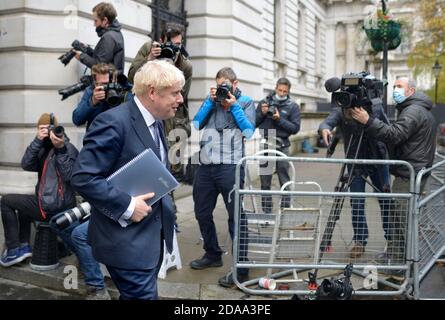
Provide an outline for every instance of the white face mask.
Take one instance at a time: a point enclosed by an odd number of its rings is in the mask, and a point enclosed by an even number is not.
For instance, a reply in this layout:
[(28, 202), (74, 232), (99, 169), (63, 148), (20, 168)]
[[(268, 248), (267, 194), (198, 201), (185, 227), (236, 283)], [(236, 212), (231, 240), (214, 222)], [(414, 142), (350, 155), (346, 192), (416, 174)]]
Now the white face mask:
[(395, 88), (393, 92), (393, 98), (396, 103), (399, 104), (405, 101), (407, 98), (405, 94), (405, 89), (403, 88)]
[(283, 101), (287, 99), (287, 96), (280, 97), (279, 95), (275, 94), (275, 95), (274, 99), (278, 101)]

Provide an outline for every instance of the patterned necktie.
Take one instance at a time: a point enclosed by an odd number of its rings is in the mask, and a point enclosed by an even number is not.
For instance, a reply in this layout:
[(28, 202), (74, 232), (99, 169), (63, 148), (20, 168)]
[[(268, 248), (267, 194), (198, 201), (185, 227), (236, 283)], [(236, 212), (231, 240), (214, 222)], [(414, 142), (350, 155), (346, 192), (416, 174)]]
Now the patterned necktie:
[(160, 121), (156, 120), (152, 125), (153, 127), (154, 141), (156, 145), (157, 149), (162, 161), (161, 148), (161, 135), (162, 125)]

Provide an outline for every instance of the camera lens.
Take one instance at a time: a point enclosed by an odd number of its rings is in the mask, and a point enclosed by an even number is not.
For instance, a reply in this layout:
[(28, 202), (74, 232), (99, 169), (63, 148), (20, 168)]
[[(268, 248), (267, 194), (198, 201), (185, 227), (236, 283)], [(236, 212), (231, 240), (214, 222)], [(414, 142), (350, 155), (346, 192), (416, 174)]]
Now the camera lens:
[(68, 210), (64, 212), (61, 216), (56, 219), (55, 223), (60, 230), (64, 229), (70, 225), (74, 222), (80, 219), (84, 218), (90, 214), (91, 207), (89, 203), (87, 202), (83, 202), (85, 203), (82, 203), (78, 206), (74, 208)]
[(58, 126), (53, 129), (54, 134), (59, 138), (62, 138), (64, 135), (64, 127), (62, 126)]
[(113, 89), (109, 89), (107, 92), (107, 96), (106, 99), (107, 103), (111, 106), (116, 106), (120, 104), (121, 98), (117, 91)]
[(58, 58), (64, 65), (65, 66), (70, 62), (75, 55), (76, 53), (73, 51), (71, 50), (69, 51)]

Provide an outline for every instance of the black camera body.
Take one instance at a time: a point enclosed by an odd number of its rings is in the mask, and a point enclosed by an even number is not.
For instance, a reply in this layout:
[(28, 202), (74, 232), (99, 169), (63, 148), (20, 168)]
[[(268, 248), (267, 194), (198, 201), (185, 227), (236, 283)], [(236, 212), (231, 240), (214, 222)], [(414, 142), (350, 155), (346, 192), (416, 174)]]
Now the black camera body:
[(61, 89), (57, 92), (62, 96), (62, 101), (74, 94), (84, 90), (93, 83), (92, 78), (92, 77), (88, 75), (83, 75), (85, 76), (82, 76), (79, 83), (73, 85), (63, 89)]
[(337, 279), (324, 279), (321, 284), (317, 289), (316, 294), (317, 299), (322, 300), (351, 300), (352, 296), (354, 290), (351, 283), (350, 278), (352, 274), (353, 266), (352, 264), (348, 264), (344, 270), (344, 277)]
[[(383, 96), (383, 82), (377, 79), (366, 72), (359, 73), (351, 73), (343, 75), (340, 84), (340, 92), (335, 92), (338, 88), (328, 88), (328, 85), (325, 85), (328, 91), (332, 92), (332, 105), (345, 109), (357, 107), (364, 107), (368, 112), (372, 112), (372, 100)], [(333, 81), (331, 79), (326, 82)]]
[(174, 60), (175, 57), (180, 50), (180, 47), (176, 45), (170, 41), (168, 41), (164, 44), (162, 44), (160, 45), (161, 51), (160, 55), (156, 58), (159, 59), (169, 59)]
[(127, 87), (127, 83), (128, 81), (126, 76), (120, 73), (115, 80), (113, 77), (113, 72), (114, 71), (110, 70), (109, 75), (109, 83), (103, 85), (103, 89), (106, 94), (106, 101), (109, 106), (113, 107), (119, 105), (123, 100), (123, 96), (124, 92)]
[(59, 138), (63, 138), (64, 136), (64, 127), (62, 126), (55, 126), (54, 114), (52, 113), (50, 113), (50, 123), (48, 129), (48, 133), (53, 132), (55, 136), (56, 136)]
[(268, 110), (266, 114), (269, 117), (273, 117), (273, 116), (276, 112), (278, 105), (279, 107), (279, 102), (274, 99), (273, 96), (274, 95), (272, 95), (268, 97), (267, 102), (268, 106)]
[(229, 99), (229, 92), (232, 92), (233, 87), (229, 84), (224, 82), (220, 85), (217, 86), (216, 94), (216, 101), (221, 103), (222, 102), (227, 99)]
[(57, 215), (51, 220), (51, 224), (55, 224), (55, 225), (60, 231), (66, 228), (76, 221), (81, 220), (85, 220), (90, 215), (91, 211), (91, 206), (88, 202), (84, 202), (77, 206), (65, 211)]
[[(74, 40), (71, 45), (73, 49), (85, 53), (90, 56), (93, 56), (93, 49), (89, 46), (78, 41), (79, 40)], [(62, 55), (58, 58), (64, 65), (65, 66), (74, 58), (75, 54), (74, 50), (69, 50), (69, 51)]]

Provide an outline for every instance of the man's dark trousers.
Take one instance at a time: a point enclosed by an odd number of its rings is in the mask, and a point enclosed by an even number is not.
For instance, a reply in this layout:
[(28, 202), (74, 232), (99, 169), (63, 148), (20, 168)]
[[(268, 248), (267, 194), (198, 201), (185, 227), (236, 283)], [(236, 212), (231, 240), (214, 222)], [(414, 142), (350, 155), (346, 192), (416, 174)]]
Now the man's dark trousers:
[[(208, 165), (200, 165), (198, 169), (194, 180), (193, 193), (195, 216), (199, 225), (201, 234), (204, 240), (204, 244), (205, 256), (212, 260), (216, 260), (221, 257), (222, 251), (218, 244), (216, 229), (213, 217), (213, 213), (217, 202), (218, 195), (222, 194), (229, 217), (228, 223), (230, 235), (233, 241), (234, 235), (234, 227), (235, 193), (232, 191), (235, 185), (236, 164), (210, 164)], [(240, 225), (240, 236), (239, 261), (245, 261), (247, 254), (247, 230), (246, 219), (241, 214)], [(244, 183), (244, 170), (242, 167), (240, 181), (241, 189)], [(249, 269), (238, 269), (238, 274), (247, 274)]]

